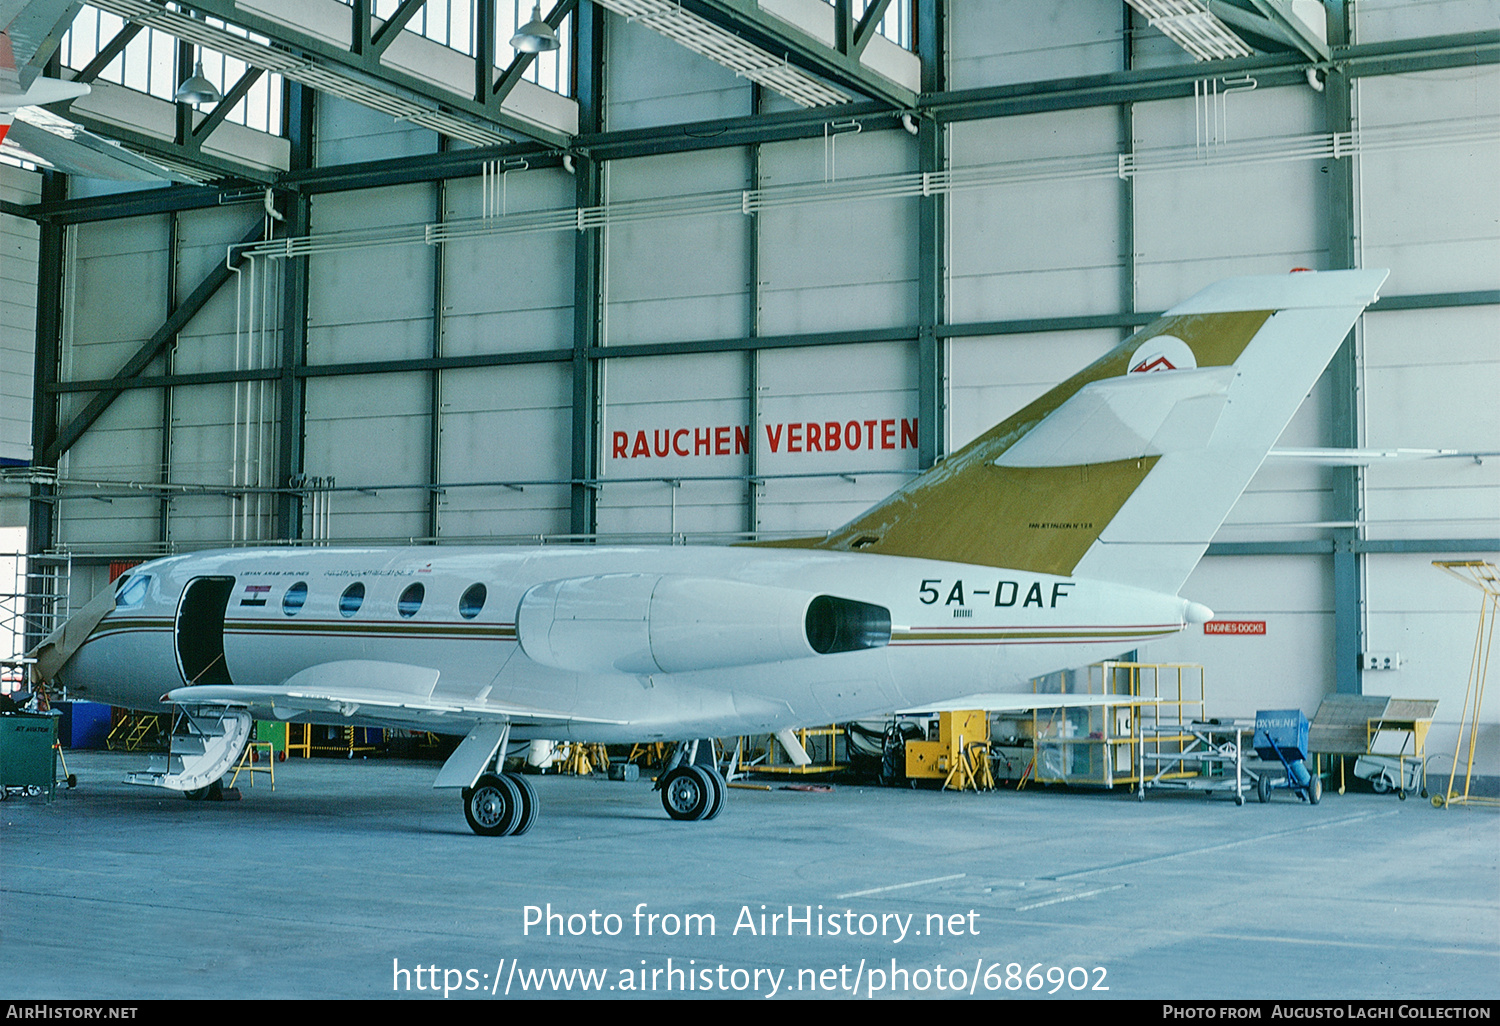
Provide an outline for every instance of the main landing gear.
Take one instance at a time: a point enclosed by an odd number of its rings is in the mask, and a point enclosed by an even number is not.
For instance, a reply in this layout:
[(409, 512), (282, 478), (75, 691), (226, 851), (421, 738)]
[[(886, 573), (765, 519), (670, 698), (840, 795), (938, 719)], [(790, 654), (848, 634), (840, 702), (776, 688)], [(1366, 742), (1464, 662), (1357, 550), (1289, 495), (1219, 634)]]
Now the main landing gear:
[(695, 763), (699, 741), (690, 741), (679, 744), (657, 784), (662, 796), (662, 803), (669, 816), (675, 820), (692, 821), (713, 819), (722, 811), (727, 785), (723, 777), (712, 763)]
[(531, 785), (521, 776), (508, 773), (486, 773), (477, 780), (473, 788), (464, 788), (462, 794), (466, 819), (474, 832), (483, 836), (503, 836), (524, 834), (530, 829), (536, 818), (537, 800)]
[[(460, 788), (465, 817), (472, 831), (482, 836), (516, 836), (526, 833), (537, 819), (538, 801), (531, 784), (523, 776), (502, 771), (509, 744), (509, 724), (481, 724), (472, 730), (445, 765), (435, 786)], [(728, 786), (711, 759), (712, 741), (679, 741), (656, 783), (666, 812), (673, 820), (694, 821), (714, 819), (722, 811)], [(709, 761), (696, 761), (702, 744)], [(464, 781), (474, 781), (471, 786), (462, 786)]]

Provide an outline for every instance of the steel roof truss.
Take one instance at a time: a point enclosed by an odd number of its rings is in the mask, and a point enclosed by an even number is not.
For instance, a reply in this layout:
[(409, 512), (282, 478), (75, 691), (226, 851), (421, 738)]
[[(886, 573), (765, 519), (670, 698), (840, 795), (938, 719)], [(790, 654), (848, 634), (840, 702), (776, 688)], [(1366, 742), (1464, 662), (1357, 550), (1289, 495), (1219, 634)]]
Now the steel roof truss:
[(918, 94), (865, 67), (854, 53), (844, 53), (788, 23), (764, 13), (754, 0), (680, 0), (680, 7), (725, 30), (771, 55), (780, 57), (837, 85), (852, 89), (897, 109), (910, 109), (916, 104)]
[(499, 145), (510, 141), (508, 134), (523, 136), (555, 146), (566, 146), (569, 140), (565, 133), (529, 123), (469, 97), (437, 87), (382, 63), (379, 53), (358, 54), (244, 10), (229, 0), (195, 0), (193, 9), (273, 40), (269, 45), (245, 38), (167, 8), (151, 0), (98, 0), (97, 6), (129, 21), (146, 24), (184, 41), (195, 43), (331, 94), (476, 145)]

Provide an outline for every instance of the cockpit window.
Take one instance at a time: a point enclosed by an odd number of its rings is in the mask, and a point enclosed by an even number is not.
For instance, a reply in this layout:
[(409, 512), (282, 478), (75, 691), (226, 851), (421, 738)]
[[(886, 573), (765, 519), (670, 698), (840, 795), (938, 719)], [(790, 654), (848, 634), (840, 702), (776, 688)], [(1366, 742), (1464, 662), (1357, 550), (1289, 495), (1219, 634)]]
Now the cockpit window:
[(298, 582), (289, 587), (283, 598), (283, 610), (286, 616), (295, 616), (305, 604), (307, 598), (308, 586), (305, 582)]
[(346, 617), (352, 617), (359, 609), (362, 604), (365, 594), (365, 587), (362, 582), (355, 582), (345, 589), (339, 600), (339, 612)]
[(415, 615), (422, 605), (425, 593), (425, 587), (420, 583), (413, 583), (402, 592), (398, 600), (398, 614), (404, 618), (409, 618)]
[(466, 619), (473, 619), (482, 611), (487, 595), (486, 587), (481, 583), (475, 583), (464, 592), (459, 601), (459, 614)]
[(118, 586), (115, 596), (115, 609), (137, 608), (144, 603), (151, 579), (150, 575), (130, 575)]

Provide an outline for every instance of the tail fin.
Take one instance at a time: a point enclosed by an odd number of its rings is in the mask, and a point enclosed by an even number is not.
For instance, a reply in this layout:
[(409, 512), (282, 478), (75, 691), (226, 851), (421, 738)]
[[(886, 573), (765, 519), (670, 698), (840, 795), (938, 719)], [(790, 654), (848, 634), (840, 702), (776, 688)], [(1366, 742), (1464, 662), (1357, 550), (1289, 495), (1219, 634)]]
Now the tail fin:
[(1127, 582), (1175, 594), (1271, 448), (1387, 275), (1382, 269), (1228, 279), (1199, 293), (827, 538), (793, 543), (815, 548), (911, 556)]

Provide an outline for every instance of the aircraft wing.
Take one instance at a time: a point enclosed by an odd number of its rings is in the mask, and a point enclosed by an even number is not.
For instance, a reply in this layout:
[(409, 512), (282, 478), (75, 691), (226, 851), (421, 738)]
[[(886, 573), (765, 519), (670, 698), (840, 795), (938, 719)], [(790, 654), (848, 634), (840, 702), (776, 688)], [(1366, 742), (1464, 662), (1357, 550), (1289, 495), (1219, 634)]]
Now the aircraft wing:
[(973, 695), (924, 706), (919, 709), (901, 710), (897, 714), (902, 716), (936, 712), (973, 710), (995, 712), (1043, 709), (1155, 704), (1157, 700), (1140, 696), (1116, 695), (1008, 693), (989, 693)]
[(0, 146), (9, 155), (74, 175), (123, 181), (200, 183), (208, 179), (192, 177), (180, 169), (170, 168), (130, 151), (118, 143), (95, 134), (38, 106), (24, 106), (15, 111), (13, 124)]
[(81, 0), (0, 0), (0, 33), (4, 38), (0, 43), (0, 92), (24, 93), (53, 52), (82, 5)]
[(483, 690), (468, 700), (433, 695), (440, 671), (426, 667), (370, 660), (347, 660), (320, 664), (300, 671), (278, 685), (192, 685), (174, 689), (163, 696), (163, 701), (189, 705), (225, 705), (266, 711), (268, 718), (287, 719), (306, 714), (334, 714), (344, 717), (356, 716), (409, 724), (420, 729), (443, 730), (445, 722), (471, 720), (529, 725), (566, 725), (575, 723), (621, 725), (630, 721), (576, 716), (570, 712), (489, 700)]

